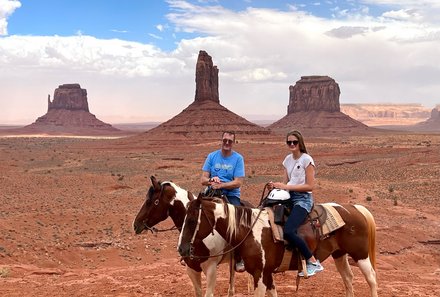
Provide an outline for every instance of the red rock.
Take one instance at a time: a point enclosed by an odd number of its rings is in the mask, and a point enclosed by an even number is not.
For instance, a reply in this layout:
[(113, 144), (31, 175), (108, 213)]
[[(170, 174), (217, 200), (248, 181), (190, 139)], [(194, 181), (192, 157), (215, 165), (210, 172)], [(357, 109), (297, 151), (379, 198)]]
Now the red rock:
[(289, 86), (289, 102), (287, 115), (269, 126), (271, 130), (281, 133), (285, 133), (291, 130), (300, 130), (304, 135), (313, 136), (333, 134), (362, 134), (376, 131), (376, 129), (371, 128), (341, 112), (339, 100), (340, 92), (339, 85), (331, 78), (327, 76), (302, 76), (300, 80), (296, 82), (295, 86)]
[(199, 139), (202, 137), (206, 139), (218, 139), (223, 131), (235, 131), (239, 138), (243, 136), (250, 135), (254, 137), (270, 134), (270, 130), (259, 126), (232, 112), (220, 104), (218, 88), (218, 68), (213, 65), (212, 58), (204, 51), (200, 51), (196, 67), (196, 90), (194, 103), (192, 103), (180, 113), (169, 120), (148, 131), (142, 136), (153, 139), (165, 139), (169, 138), (188, 139)]

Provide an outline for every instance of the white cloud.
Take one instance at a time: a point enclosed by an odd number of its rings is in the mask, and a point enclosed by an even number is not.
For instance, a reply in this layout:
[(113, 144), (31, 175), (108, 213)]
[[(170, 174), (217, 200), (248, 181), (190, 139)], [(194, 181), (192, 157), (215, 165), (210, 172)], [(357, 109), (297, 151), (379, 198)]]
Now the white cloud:
[(8, 34), (7, 27), (8, 24), (7, 19), (17, 8), (21, 7), (21, 3), (19, 1), (15, 0), (0, 0), (0, 36), (2, 35), (6, 35)]
[[(288, 87), (305, 75), (329, 75), (339, 83), (341, 90), (341, 103), (368, 102), (423, 103), (426, 107), (439, 103), (440, 83), (440, 25), (425, 23), (423, 11), (417, 10), (423, 19), (398, 18), (385, 15), (376, 18), (368, 14), (368, 10), (346, 11), (343, 19), (323, 19), (292, 6), (288, 11), (250, 8), (237, 13), (219, 6), (199, 6), (183, 1), (170, 1), (173, 12), (167, 15), (169, 28), (179, 32), (193, 32), (198, 37), (176, 41), (176, 49), (168, 53), (152, 45), (115, 39), (101, 40), (91, 36), (12, 36), (0, 38), (0, 90), (8, 95), (8, 100), (0, 99), (0, 118), (4, 121), (18, 119), (35, 119), (45, 113), (47, 93), (51, 94), (60, 83), (79, 83), (88, 90), (90, 110), (100, 119), (131, 118), (150, 120), (165, 120), (178, 113), (193, 101), (195, 89), (195, 64), (199, 50), (206, 50), (220, 70), (219, 84), (220, 100), (222, 104), (240, 115), (255, 114), (285, 115), (288, 102)], [(23, 110), (19, 116), (11, 110)], [(22, 105), (31, 107), (24, 111)], [(408, 13), (409, 7), (401, 7)]]

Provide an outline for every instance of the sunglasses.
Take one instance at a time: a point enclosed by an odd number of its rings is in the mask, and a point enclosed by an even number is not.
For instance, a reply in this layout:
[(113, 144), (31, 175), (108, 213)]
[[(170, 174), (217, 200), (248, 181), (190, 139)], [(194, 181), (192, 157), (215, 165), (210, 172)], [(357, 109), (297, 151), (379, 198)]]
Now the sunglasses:
[(290, 140), (286, 141), (286, 143), (288, 146), (295, 145), (295, 146), (298, 145), (299, 141), (297, 140), (288, 141)]
[(222, 139), (224, 145), (225, 144), (229, 144), (229, 145), (233, 143), (234, 141), (235, 140), (227, 139)]

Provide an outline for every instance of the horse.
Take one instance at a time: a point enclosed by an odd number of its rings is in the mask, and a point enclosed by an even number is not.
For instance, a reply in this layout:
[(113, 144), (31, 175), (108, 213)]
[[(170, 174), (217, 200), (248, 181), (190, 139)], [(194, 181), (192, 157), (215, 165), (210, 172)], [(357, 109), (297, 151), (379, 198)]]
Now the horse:
[[(253, 277), (254, 287), (254, 296), (264, 296), (266, 291), (272, 297), (277, 296), (273, 275), (281, 264), (285, 250), (285, 243), (274, 241), (267, 211), (262, 208), (245, 208), (228, 204), (218, 199), (208, 199), (199, 194), (198, 198), (189, 203), (184, 224), (180, 234), (178, 251), (182, 257), (197, 257), (196, 252), (192, 253), (192, 242), (206, 236), (215, 230), (239, 252), (244, 262), (246, 271)], [(332, 232), (328, 238), (319, 239), (313, 254), (322, 262), (331, 255), (344, 283), (346, 297), (353, 297), (353, 274), (348, 262), (348, 254), (357, 263), (369, 286), (372, 297), (377, 297), (377, 285), (375, 267), (375, 222), (373, 216), (364, 206), (358, 205), (331, 203), (341, 216), (346, 225)], [(292, 260), (288, 264), (288, 270), (298, 270), (300, 256), (298, 251), (292, 250)], [(300, 227), (299, 232), (302, 235), (302, 228), (312, 228), (306, 224)]]
[[(151, 186), (147, 192), (146, 199), (134, 220), (133, 227), (136, 234), (140, 234), (145, 230), (155, 232), (159, 231), (153, 227), (171, 216), (176, 228), (180, 231), (182, 227), (186, 213), (186, 207), (190, 201), (195, 200), (196, 196), (173, 183), (168, 181), (164, 182), (157, 181), (155, 177), (151, 175)], [(234, 296), (234, 289), (235, 275), (233, 257), (230, 253), (222, 253), (227, 246), (226, 241), (217, 233), (195, 242), (195, 249), (202, 257), (195, 259), (185, 258), (187, 273), (192, 282), (195, 292), (195, 296), (202, 297), (201, 272), (203, 271), (206, 277), (206, 292), (205, 297), (210, 297), (214, 295), (217, 265), (223, 263), (230, 263), (230, 279), (228, 292), (228, 296)]]

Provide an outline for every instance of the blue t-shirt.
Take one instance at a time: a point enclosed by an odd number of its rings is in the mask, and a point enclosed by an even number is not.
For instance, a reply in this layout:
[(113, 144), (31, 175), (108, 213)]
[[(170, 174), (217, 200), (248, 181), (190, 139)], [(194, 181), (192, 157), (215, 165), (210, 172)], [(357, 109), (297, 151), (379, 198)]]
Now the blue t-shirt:
[[(203, 166), (202, 170), (210, 173), (211, 178), (216, 176), (220, 178), (221, 182), (228, 182), (232, 181), (237, 177), (245, 177), (244, 161), (243, 156), (236, 152), (234, 150), (231, 155), (227, 157), (224, 157), (221, 152), (221, 149), (213, 152), (208, 155)], [(227, 196), (235, 196), (240, 197), (240, 188), (236, 188), (234, 189), (222, 189), (223, 193)]]

